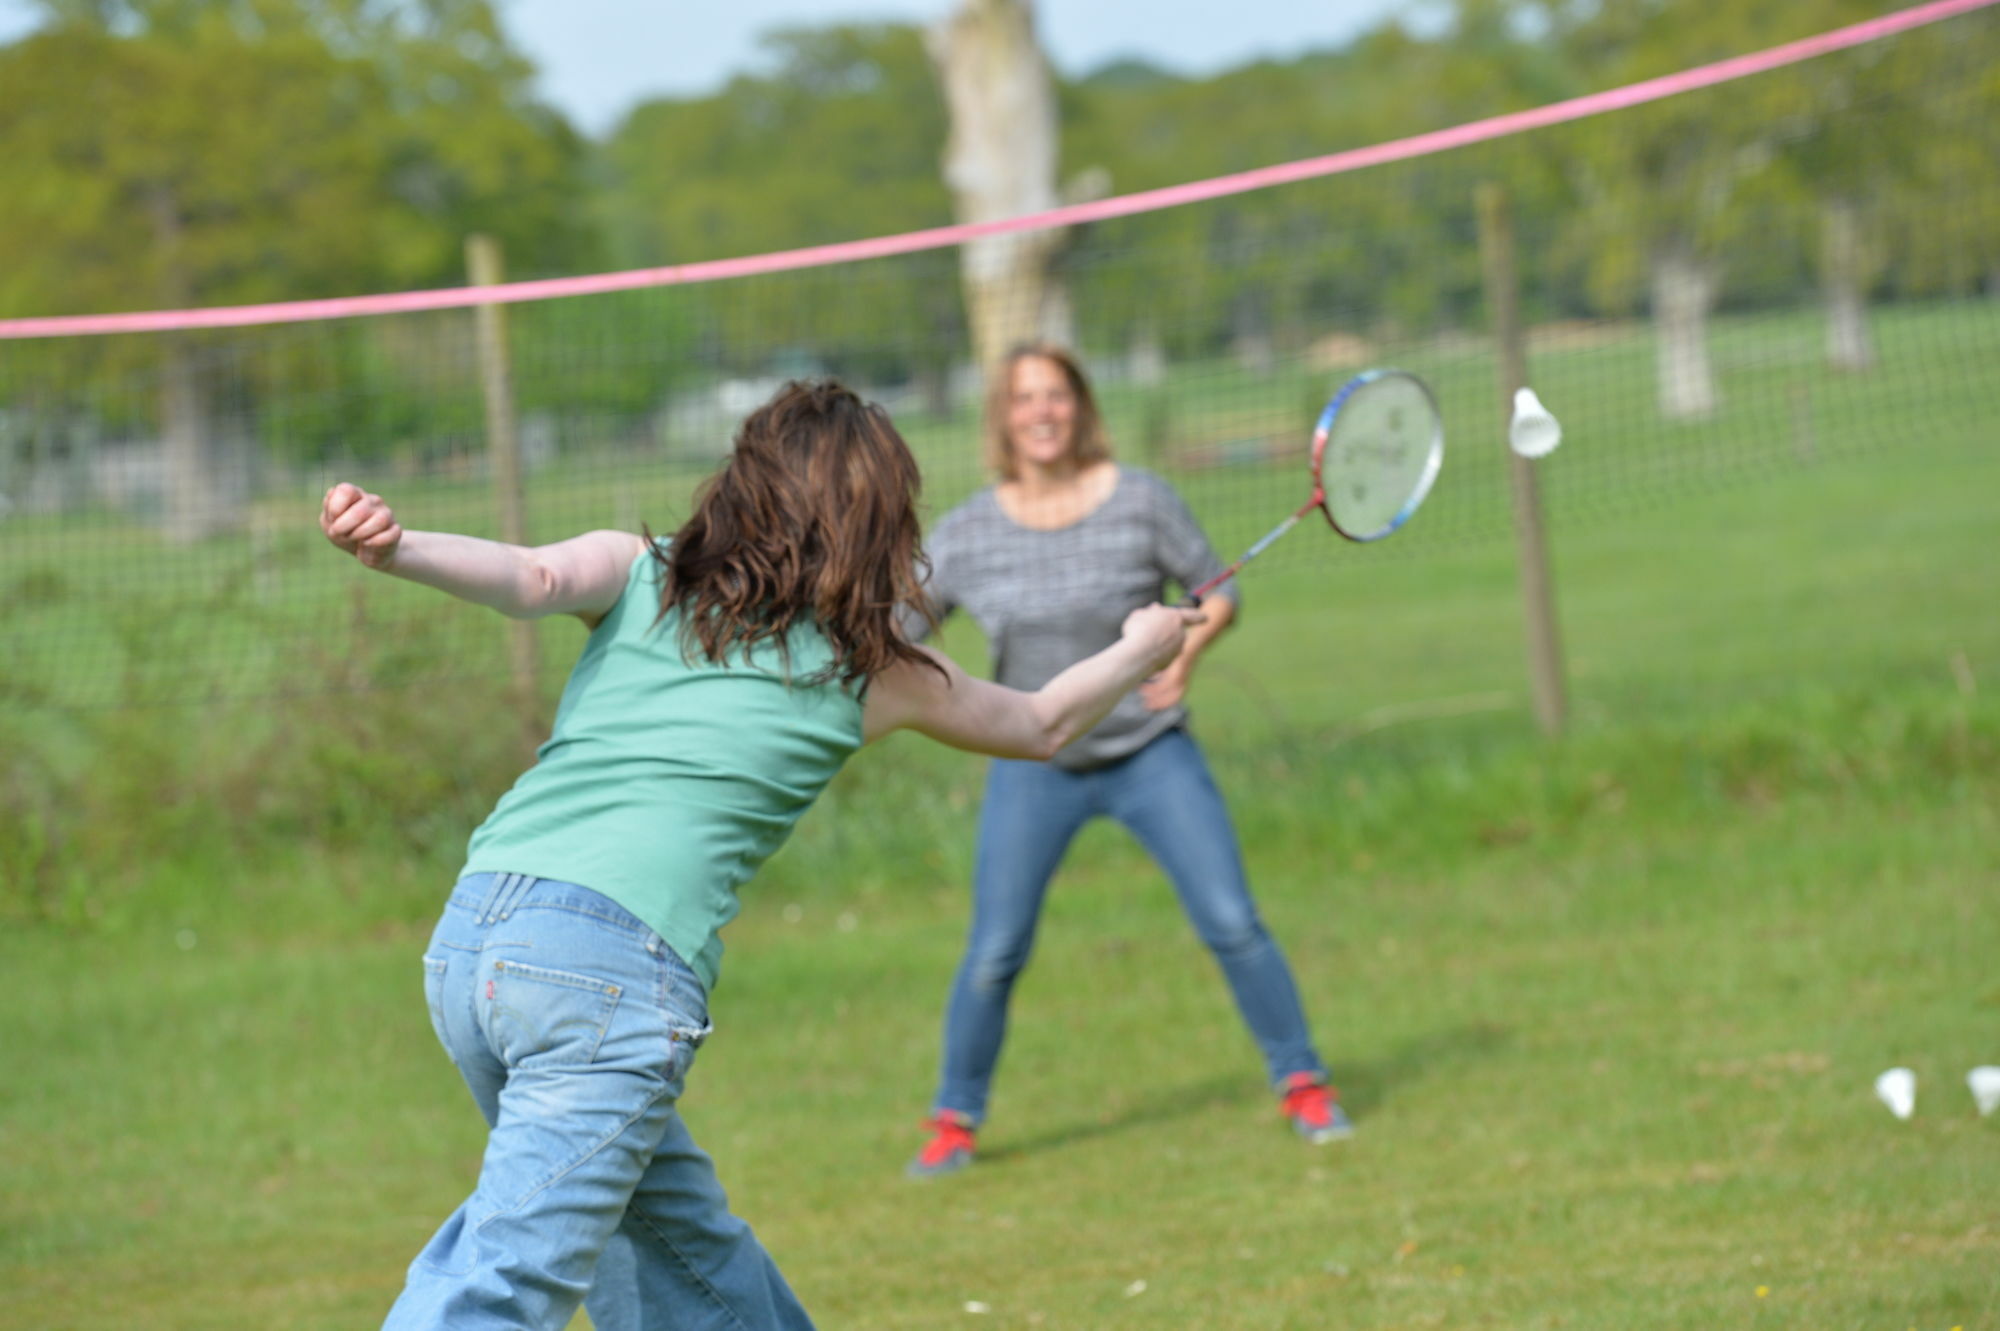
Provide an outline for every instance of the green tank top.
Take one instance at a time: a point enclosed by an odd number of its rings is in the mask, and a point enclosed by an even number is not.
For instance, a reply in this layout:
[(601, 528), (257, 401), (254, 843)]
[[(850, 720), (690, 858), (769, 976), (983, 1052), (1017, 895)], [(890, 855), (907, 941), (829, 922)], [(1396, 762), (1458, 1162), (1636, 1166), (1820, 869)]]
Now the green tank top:
[(790, 678), (774, 642), (722, 666), (681, 650), (679, 610), (656, 623), (662, 568), (644, 552), (633, 562), (622, 597), (592, 632), (566, 684), (551, 734), (535, 762), (471, 837), (465, 871), (523, 874), (583, 885), (612, 899), (649, 925), (713, 988), (722, 950), (719, 932), (738, 912), (737, 890), (777, 848), (863, 738), (859, 688), (797, 683), (828, 665), (833, 650), (815, 625), (798, 627), (789, 636)]

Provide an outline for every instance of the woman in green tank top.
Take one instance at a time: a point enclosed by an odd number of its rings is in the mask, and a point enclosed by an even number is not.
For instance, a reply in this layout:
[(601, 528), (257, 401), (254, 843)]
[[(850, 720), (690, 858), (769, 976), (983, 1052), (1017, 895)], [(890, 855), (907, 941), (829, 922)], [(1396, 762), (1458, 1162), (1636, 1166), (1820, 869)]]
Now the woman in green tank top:
[(730, 458), (699, 493), (693, 518), (665, 543), (603, 530), (535, 549), (403, 527), (381, 497), (344, 482), (327, 492), (320, 521), (327, 538), (367, 566), (518, 617), (574, 614), (590, 631), (539, 757), (471, 838), (467, 862), (423, 958), (432, 1024), (492, 1129), (476, 1187), (415, 1260), (386, 1325), (397, 1328), (563, 1327), (581, 1301), (602, 1331), (653, 1325), (811, 1326), (774, 1263), (728, 1202), (675, 1108), (695, 1052), (709, 1032), (708, 1003), (736, 893), (859, 746), (905, 727), (975, 753), (1043, 759), (1099, 721), (1122, 695), (1174, 659), (1196, 614), (1155, 605), (1131, 613), (1118, 642), (1027, 693), (976, 679), (900, 633), (895, 608), (917, 600), (919, 470), (886, 413), (833, 382), (791, 383), (743, 423)]

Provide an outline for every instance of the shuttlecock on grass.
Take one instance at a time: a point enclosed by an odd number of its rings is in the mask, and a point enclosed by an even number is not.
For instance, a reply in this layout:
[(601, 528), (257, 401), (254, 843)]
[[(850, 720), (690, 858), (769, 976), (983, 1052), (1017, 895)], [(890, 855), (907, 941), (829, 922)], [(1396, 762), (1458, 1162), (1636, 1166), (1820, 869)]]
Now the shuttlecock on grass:
[(1509, 445), (1513, 452), (1525, 458), (1540, 458), (1552, 452), (1561, 443), (1562, 433), (1560, 424), (1542, 403), (1531, 388), (1521, 387), (1515, 394), (1512, 417), (1509, 426)]
[(1985, 1065), (1971, 1069), (1967, 1075), (1967, 1082), (1980, 1115), (1984, 1118), (2000, 1108), (2000, 1066)]
[(1885, 1071), (1876, 1078), (1874, 1088), (1876, 1096), (1897, 1118), (1907, 1120), (1912, 1116), (1915, 1104), (1916, 1088), (1916, 1076), (1909, 1068), (1897, 1067)]

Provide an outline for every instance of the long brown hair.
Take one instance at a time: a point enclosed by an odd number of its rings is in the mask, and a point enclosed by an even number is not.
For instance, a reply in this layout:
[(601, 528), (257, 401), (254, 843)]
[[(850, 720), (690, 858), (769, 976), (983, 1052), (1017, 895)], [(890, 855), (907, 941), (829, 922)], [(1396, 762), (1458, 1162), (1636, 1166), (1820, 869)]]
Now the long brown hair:
[(1018, 479), (1018, 468), (1006, 424), (1015, 370), (1024, 359), (1039, 358), (1052, 362), (1063, 372), (1077, 404), (1070, 448), (1078, 465), (1085, 466), (1110, 458), (1112, 452), (1089, 381), (1074, 353), (1054, 344), (1036, 342), (1017, 345), (1002, 359), (989, 380), (983, 420), (982, 446), (983, 460), (991, 473), (1005, 480)]
[(721, 664), (731, 652), (775, 639), (789, 673), (788, 633), (797, 623), (816, 623), (835, 652), (832, 664), (803, 683), (855, 682), (906, 659), (936, 665), (906, 639), (898, 625), (898, 607), (925, 604), (919, 589), (925, 569), (915, 502), (921, 487), (920, 469), (885, 411), (833, 380), (792, 381), (744, 420), (727, 463), (697, 492), (695, 513), (670, 541), (653, 543), (664, 568), (660, 615), (681, 609), (683, 649)]

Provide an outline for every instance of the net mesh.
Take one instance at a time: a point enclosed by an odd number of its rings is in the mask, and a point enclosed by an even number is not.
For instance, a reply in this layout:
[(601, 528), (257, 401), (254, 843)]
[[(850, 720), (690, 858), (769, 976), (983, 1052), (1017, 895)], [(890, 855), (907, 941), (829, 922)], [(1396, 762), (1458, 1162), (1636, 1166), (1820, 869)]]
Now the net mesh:
[[(1361, 368), (1391, 365), (1423, 377), (1442, 408), (1451, 451), (1422, 514), (1391, 542), (1333, 552), (1302, 533), (1272, 549), (1257, 568), (1318, 558), (1415, 561), (1509, 532), (1505, 419), (1481, 273), (1476, 190), (1498, 182), (1513, 218), (1530, 382), (1564, 427), (1564, 447), (1540, 467), (1543, 502), (1556, 530), (1857, 453), (1943, 453), (1980, 446), (1997, 402), (1989, 367), (2000, 354), (2000, 136), (1992, 110), (2000, 28), (1987, 10), (1792, 67), (1618, 112), (1430, 156), (1070, 229), (1038, 297), (1048, 330), (1080, 351), (1119, 461), (1166, 477), (1229, 560), (1301, 501), (1311, 427), (1328, 395)], [(315, 525), (320, 493), (334, 479), (355, 479), (391, 499), (407, 526), (497, 535), (498, 508), (474, 314), (446, 310), (255, 327), (0, 342), (0, 683), (9, 703), (84, 708), (277, 698), (504, 674), (508, 658), (490, 615), (440, 608), (436, 594), (360, 574), (327, 547)], [(506, 342), (528, 538), (549, 541), (595, 527), (672, 531), (745, 413), (789, 377), (836, 374), (888, 407), (921, 462), (933, 520), (989, 481), (980, 454), (982, 397), (956, 252), (936, 250), (800, 271), (511, 305)], [(574, 651), (574, 635), (541, 630), (552, 660)]]

